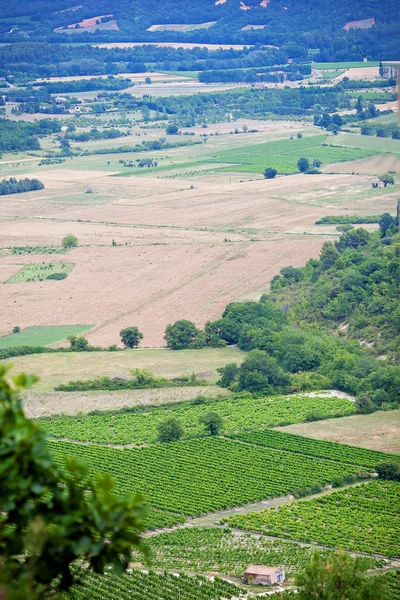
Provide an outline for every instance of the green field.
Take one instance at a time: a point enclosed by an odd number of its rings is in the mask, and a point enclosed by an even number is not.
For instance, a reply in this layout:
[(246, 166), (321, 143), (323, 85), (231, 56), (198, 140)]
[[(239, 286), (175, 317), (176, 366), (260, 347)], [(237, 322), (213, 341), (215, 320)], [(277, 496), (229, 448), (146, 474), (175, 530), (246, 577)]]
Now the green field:
[[(254, 536), (244, 532), (240, 534), (225, 528), (188, 527), (170, 532), (166, 532), (150, 538), (149, 543), (153, 566), (158, 569), (170, 569), (204, 573), (215, 572), (222, 574), (241, 576), (249, 564), (260, 564), (272, 566), (278, 566), (285, 565), (286, 575), (291, 576), (300, 568), (304, 568), (310, 559), (311, 549), (298, 544), (282, 540), (273, 540), (263, 536)], [(363, 561), (366, 566), (373, 566), (375, 561), (366, 557)], [(329, 556), (330, 551), (323, 551), (323, 556)]]
[(345, 161), (349, 161), (370, 156), (376, 151), (353, 147), (339, 148), (335, 146), (321, 145), (331, 142), (331, 137), (323, 135), (307, 137), (283, 140), (261, 144), (249, 145), (245, 147), (215, 153), (212, 157), (213, 161), (220, 163), (230, 163), (232, 165), (223, 170), (237, 172), (256, 172), (263, 173), (267, 166), (277, 169), (279, 173), (288, 174), (298, 172), (297, 164), (299, 157), (307, 157), (311, 165), (314, 159), (319, 159), (324, 164)]
[(339, 478), (353, 475), (361, 468), (328, 460), (244, 444), (230, 440), (213, 437), (207, 437), (128, 449), (111, 448), (105, 446), (87, 445), (58, 441), (48, 441), (49, 448), (58, 464), (64, 464), (65, 457), (70, 456), (85, 462), (92, 473), (111, 474), (115, 480), (117, 494), (141, 492), (152, 507), (188, 516), (193, 516), (259, 501), (288, 494), (296, 490), (327, 484)]
[(345, 72), (344, 70), (326, 71), (324, 70), (321, 74), (323, 78), (328, 79), (333, 79), (340, 76), (344, 74)]
[[(167, 406), (163, 408), (151, 408), (129, 411), (111, 412), (75, 417), (56, 417), (46, 419), (40, 422), (43, 429), (52, 437), (97, 443), (128, 444), (152, 443), (157, 440), (159, 423), (170, 417), (178, 418), (182, 423), (188, 436), (198, 435), (203, 432), (203, 427), (199, 422), (200, 417), (212, 410), (221, 415), (224, 420), (224, 432), (232, 432), (250, 428), (262, 428), (305, 421), (312, 415), (318, 414), (319, 418), (327, 418), (355, 414), (354, 402), (341, 398), (324, 398), (300, 396), (290, 396), (286, 397), (238, 398), (231, 398), (214, 401), (208, 401), (202, 404), (184, 403), (174, 406)], [(201, 387), (198, 392), (201, 396)]]
[(378, 553), (388, 557), (398, 556), (400, 552), (400, 484), (395, 482), (371, 482), (311, 500), (297, 502), (274, 509), (228, 518), (228, 525), (261, 532), (274, 536), (310, 543), (316, 543), (334, 547), (340, 546), (347, 551), (355, 551), (373, 554)]
[(352, 148), (356, 149), (358, 148), (365, 152), (382, 153), (387, 153), (400, 154), (400, 140), (398, 140), (387, 138), (381, 138), (374, 136), (369, 136), (354, 134), (341, 133), (336, 136), (331, 138), (331, 144), (338, 146), (345, 146), (349, 149)]
[(91, 329), (93, 325), (61, 325), (59, 326), (33, 326), (22, 330), (17, 334), (11, 334), (0, 338), (0, 349), (22, 346), (46, 346), (66, 340), (69, 335), (76, 335), (85, 333)]
[(75, 565), (73, 571), (77, 586), (72, 587), (70, 591), (62, 595), (63, 600), (85, 600), (89, 598), (93, 600), (125, 600), (129, 599), (136, 600), (224, 600), (244, 594), (245, 590), (228, 581), (218, 578), (211, 579), (199, 576), (189, 576), (183, 573), (177, 575), (170, 573), (143, 572), (138, 570), (133, 570), (120, 575), (115, 574), (109, 571), (102, 575)]
[[(316, 63), (312, 62), (312, 68), (318, 70), (346, 69), (355, 68), (359, 68), (374, 67), (379, 66), (379, 61), (361, 62), (353, 61), (355, 62), (336, 62)], [(383, 64), (386, 64), (385, 60)]]
[(45, 281), (45, 280), (56, 281), (53, 277), (48, 277), (57, 274), (62, 274), (66, 276), (72, 271), (74, 264), (66, 262), (62, 263), (41, 263), (36, 263), (24, 265), (18, 272), (4, 283), (17, 283)]

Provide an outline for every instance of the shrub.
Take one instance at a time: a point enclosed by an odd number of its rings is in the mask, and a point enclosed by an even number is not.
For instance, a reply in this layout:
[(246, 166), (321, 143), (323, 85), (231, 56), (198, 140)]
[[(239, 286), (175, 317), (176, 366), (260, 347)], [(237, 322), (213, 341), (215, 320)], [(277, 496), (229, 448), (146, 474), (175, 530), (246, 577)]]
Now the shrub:
[(395, 481), (400, 482), (400, 463), (393, 461), (389, 461), (387, 462), (381, 463), (376, 466), (376, 471), (380, 479), (387, 480), (391, 480)]
[(299, 158), (299, 159), (297, 163), (298, 170), (303, 173), (309, 170), (310, 167), (308, 159), (304, 157)]
[(68, 275), (67, 273), (61, 272), (57, 272), (49, 275), (48, 275), (46, 279), (49, 280), (61, 280), (65, 279)]
[(214, 436), (219, 434), (221, 430), (223, 425), (223, 421), (222, 416), (215, 412), (210, 412), (200, 417), (199, 422), (204, 425), (206, 430), (212, 435)]
[(70, 234), (70, 235), (65, 236), (62, 241), (62, 247), (66, 249), (69, 248), (74, 248), (78, 246), (78, 241), (77, 237), (74, 236)]
[(162, 443), (166, 443), (180, 440), (184, 435), (184, 430), (182, 425), (178, 419), (171, 417), (158, 424), (158, 441)]
[(16, 334), (20, 333), (21, 329), (19, 326), (14, 326), (12, 330), (12, 333), (15, 334)]
[(273, 168), (269, 167), (265, 170), (264, 174), (264, 178), (268, 179), (272, 179), (276, 177), (277, 173), (277, 170)]

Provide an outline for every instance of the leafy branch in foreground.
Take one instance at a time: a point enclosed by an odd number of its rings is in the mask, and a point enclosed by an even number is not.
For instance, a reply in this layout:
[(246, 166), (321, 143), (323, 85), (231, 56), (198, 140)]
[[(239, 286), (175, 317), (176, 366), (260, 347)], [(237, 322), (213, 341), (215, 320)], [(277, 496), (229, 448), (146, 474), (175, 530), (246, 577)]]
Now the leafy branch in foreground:
[(6, 377), (7, 368), (2, 366), (0, 373), (0, 596), (5, 595), (6, 600), (18, 600), (23, 599), (38, 600), (45, 597), (57, 598), (60, 590), (68, 589), (73, 582), (71, 566), (78, 559), (87, 560), (89, 568), (101, 573), (107, 565), (112, 565), (117, 574), (128, 568), (132, 549), (139, 549), (147, 557), (147, 549), (139, 533), (144, 530), (143, 521), (145, 507), (141, 497), (129, 495), (119, 499), (113, 492), (114, 483), (109, 475), (90, 478), (86, 467), (74, 460), (68, 460), (64, 471), (56, 466), (47, 448), (45, 434), (31, 421), (25, 417), (21, 402), (18, 397), (18, 389), (29, 387), (37, 378), (21, 375), (14, 378), (12, 384)]

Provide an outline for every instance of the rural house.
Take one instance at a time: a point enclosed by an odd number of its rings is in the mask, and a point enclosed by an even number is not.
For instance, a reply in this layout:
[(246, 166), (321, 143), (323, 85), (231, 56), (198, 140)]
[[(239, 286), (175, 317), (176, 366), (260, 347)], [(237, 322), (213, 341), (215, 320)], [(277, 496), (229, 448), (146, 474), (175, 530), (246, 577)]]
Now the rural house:
[(285, 579), (285, 573), (283, 568), (279, 567), (269, 567), (261, 565), (249, 565), (244, 573), (244, 577), (247, 583), (257, 584), (264, 585), (272, 585), (282, 583)]

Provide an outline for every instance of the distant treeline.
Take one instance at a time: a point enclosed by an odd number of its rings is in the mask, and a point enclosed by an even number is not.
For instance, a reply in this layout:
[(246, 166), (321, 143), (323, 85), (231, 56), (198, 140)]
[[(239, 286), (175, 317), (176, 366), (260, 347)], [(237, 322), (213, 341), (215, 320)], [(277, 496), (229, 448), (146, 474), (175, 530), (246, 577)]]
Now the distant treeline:
[(66, 132), (65, 139), (78, 142), (83, 142), (91, 140), (109, 139), (113, 139), (121, 137), (127, 136), (128, 134), (121, 131), (113, 128), (107, 129), (100, 131), (96, 128), (92, 128), (89, 132)]
[(287, 80), (290, 81), (302, 80), (307, 75), (311, 74), (311, 65), (289, 65), (266, 69), (261, 68), (249, 69), (229, 69), (217, 71), (203, 71), (199, 73), (199, 81), (205, 83), (245, 82), (245, 83), (268, 82), (281, 83)]
[(110, 76), (106, 78), (93, 78), (86, 80), (83, 79), (70, 81), (48, 82), (43, 82), (39, 84), (35, 84), (43, 88), (49, 93), (68, 93), (88, 91), (107, 90), (111, 90), (116, 91), (125, 89), (133, 86), (133, 82), (129, 79), (125, 78), (118, 78)]
[(53, 133), (57, 133), (61, 131), (61, 123), (56, 120), (46, 119), (36, 122), (30, 123), (22, 121), (17, 122), (5, 119), (0, 119), (0, 153), (9, 152), (14, 152), (32, 150), (40, 150), (40, 145), (37, 137)]
[(9, 179), (3, 179), (0, 183), (0, 195), (4, 195), (20, 193), (37, 190), (44, 189), (44, 184), (37, 179), (33, 178), (34, 179), (27, 178), (19, 180), (13, 177)]
[(356, 215), (340, 215), (336, 216), (325, 216), (314, 223), (318, 225), (321, 224), (352, 224), (350, 225), (359, 224), (364, 224), (379, 223), (381, 219), (382, 215), (366, 215), (362, 216)]

